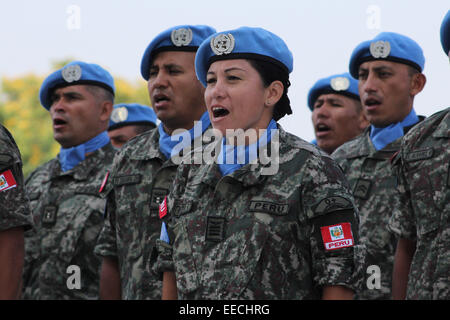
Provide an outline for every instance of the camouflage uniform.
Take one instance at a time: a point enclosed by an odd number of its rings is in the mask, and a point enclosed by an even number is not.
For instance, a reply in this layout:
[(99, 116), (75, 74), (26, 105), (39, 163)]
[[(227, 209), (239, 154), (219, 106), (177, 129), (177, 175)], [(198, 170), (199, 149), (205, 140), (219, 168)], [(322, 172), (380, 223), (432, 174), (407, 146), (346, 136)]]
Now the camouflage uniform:
[[(102, 148), (95, 151), (71, 170), (62, 173), (58, 159), (53, 159), (36, 169), (25, 182), (32, 209), (36, 232), (26, 235), (26, 268), (24, 274), (24, 299), (97, 299), (99, 288), (100, 259), (94, 254), (93, 250), (104, 221), (103, 215), (106, 201), (100, 197), (99, 190), (103, 179), (110, 166), (116, 150), (109, 143)], [(67, 269), (71, 264), (80, 267), (81, 279), (81, 289), (69, 289), (67, 285), (68, 279), (73, 273), (68, 273)]]
[(217, 164), (180, 164), (174, 183), (174, 189), (165, 202), (168, 209), (167, 215), (160, 213), (167, 225), (170, 244), (158, 239), (158, 255), (156, 268), (158, 272), (175, 271), (176, 275), (179, 299), (317, 299), (321, 297), (321, 287), (329, 285), (342, 285), (355, 289), (358, 284), (357, 258), (361, 252), (359, 245), (327, 251), (322, 240), (321, 227), (347, 223), (353, 234), (354, 243), (358, 244), (358, 223), (353, 198), (341, 171), (329, 157), (310, 144), (280, 129), (279, 171), (273, 175), (262, 175), (263, 164), (247, 165), (226, 176), (222, 177)]
[[(390, 158), (399, 150), (401, 138), (394, 141), (377, 152), (370, 139), (370, 126), (361, 135), (339, 147), (332, 156), (341, 167), (351, 187), (360, 215), (360, 226), (359, 233), (361, 241), (365, 246), (367, 250), (365, 271), (371, 265), (379, 266), (381, 273), (381, 287), (371, 289), (364, 283), (362, 290), (355, 295), (355, 299), (391, 299), (393, 263), (397, 239), (388, 229), (388, 221), (394, 207), (398, 204), (399, 196), (393, 191), (396, 185), (396, 178), (391, 169)], [(404, 131), (410, 130), (409, 126)]]
[(111, 173), (102, 195), (107, 198), (107, 218), (96, 247), (95, 252), (101, 256), (110, 256), (118, 259), (121, 282), (121, 293), (122, 299), (142, 300), (147, 299), (161, 299), (161, 280), (152, 272), (149, 257), (156, 240), (159, 236), (161, 228), (161, 223), (158, 218), (158, 206), (169, 192), (178, 166), (163, 155), (159, 148), (159, 132), (156, 128), (132, 139), (124, 145), (115, 158)]
[(407, 299), (450, 299), (450, 164), (450, 108), (431, 116), (408, 133), (403, 139), (400, 154), (394, 159), (394, 169), (397, 173), (399, 178), (398, 188), (402, 197), (399, 206), (395, 208), (389, 225), (390, 229), (401, 237), (416, 241), (416, 249), (410, 269), (407, 295)]
[[(6, 128), (0, 125), (0, 175), (8, 171), (10, 171), (17, 185), (16, 187), (0, 191), (0, 231), (22, 226), (29, 230), (32, 224), (30, 213), (29, 203), (25, 193), (22, 170), (22, 163), (19, 150), (13, 138)], [(6, 178), (0, 178), (0, 188), (6, 188), (5, 181), (6, 183)]]

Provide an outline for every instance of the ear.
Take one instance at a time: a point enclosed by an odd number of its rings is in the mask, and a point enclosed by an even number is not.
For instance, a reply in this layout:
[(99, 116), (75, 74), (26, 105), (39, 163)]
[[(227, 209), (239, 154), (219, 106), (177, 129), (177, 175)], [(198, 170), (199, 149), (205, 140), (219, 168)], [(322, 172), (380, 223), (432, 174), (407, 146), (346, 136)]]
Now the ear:
[(109, 119), (113, 109), (113, 103), (110, 101), (104, 100), (106, 101), (101, 102), (100, 107), (100, 120), (103, 121), (109, 121)]
[(426, 83), (426, 78), (424, 74), (422, 73), (415, 73), (411, 78), (411, 83), (410, 94), (411, 96), (415, 96), (416, 95), (422, 91)]
[(282, 82), (278, 80), (277, 80), (271, 83), (266, 89), (265, 87), (265, 98), (264, 102), (266, 107), (274, 107), (274, 106), (281, 98), (283, 94), (284, 88), (284, 86)]

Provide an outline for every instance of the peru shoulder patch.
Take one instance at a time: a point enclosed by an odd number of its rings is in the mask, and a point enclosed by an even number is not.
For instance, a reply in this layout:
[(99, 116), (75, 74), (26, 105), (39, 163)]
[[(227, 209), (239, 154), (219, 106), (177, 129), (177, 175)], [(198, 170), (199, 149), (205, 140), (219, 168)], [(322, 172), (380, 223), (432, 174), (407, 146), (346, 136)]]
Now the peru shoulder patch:
[(351, 228), (351, 224), (347, 222), (348, 223), (342, 223), (334, 225), (321, 227), (321, 234), (325, 249), (329, 251), (347, 247), (352, 247), (354, 244), (354, 240)]

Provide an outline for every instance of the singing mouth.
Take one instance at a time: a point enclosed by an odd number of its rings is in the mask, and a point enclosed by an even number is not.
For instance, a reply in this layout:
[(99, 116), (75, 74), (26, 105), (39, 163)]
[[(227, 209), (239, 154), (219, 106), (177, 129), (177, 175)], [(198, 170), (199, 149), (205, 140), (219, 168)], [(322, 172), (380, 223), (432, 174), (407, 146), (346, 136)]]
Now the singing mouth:
[(227, 116), (230, 112), (226, 109), (222, 107), (217, 106), (212, 108), (212, 111), (214, 118), (219, 118)]

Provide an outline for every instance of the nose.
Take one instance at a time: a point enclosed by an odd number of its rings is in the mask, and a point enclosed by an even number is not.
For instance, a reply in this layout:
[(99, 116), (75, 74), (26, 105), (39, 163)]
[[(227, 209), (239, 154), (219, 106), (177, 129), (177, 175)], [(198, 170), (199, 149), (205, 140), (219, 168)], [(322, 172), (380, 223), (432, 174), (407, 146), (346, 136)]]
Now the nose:
[(167, 87), (168, 85), (168, 79), (164, 71), (159, 71), (155, 76), (150, 78), (148, 81), (148, 88), (158, 88)]
[(369, 72), (366, 79), (362, 81), (363, 80), (359, 80), (359, 86), (360, 96), (361, 94), (362, 93), (372, 93), (377, 91), (378, 89), (378, 85), (377, 87), (378, 80), (376, 76), (373, 72)]
[(63, 99), (59, 98), (56, 98), (52, 103), (49, 110), (51, 113), (55, 113), (64, 112), (64, 104)]
[(324, 102), (320, 107), (316, 108), (313, 109), (313, 119), (316, 118), (321, 119), (325, 118), (329, 118), (330, 116), (329, 106), (327, 102)]
[(224, 82), (219, 77), (214, 84), (214, 85), (206, 87), (209, 88), (211, 97), (215, 99), (215, 100), (219, 100), (224, 98), (226, 93)]

